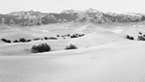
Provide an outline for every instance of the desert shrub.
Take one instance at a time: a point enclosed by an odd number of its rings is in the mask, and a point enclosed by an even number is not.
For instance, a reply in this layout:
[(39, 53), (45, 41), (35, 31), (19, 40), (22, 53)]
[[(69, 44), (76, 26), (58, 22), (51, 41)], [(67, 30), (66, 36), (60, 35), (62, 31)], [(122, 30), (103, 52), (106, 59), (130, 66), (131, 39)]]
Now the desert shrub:
[(7, 42), (7, 39), (3, 38), (2, 37), (1, 41), (6, 42)]
[(46, 52), (51, 51), (51, 47), (47, 44), (45, 43), (41, 44), (32, 46), (31, 51), (34, 53), (42, 52)]
[(75, 45), (71, 44), (65, 48), (66, 50), (73, 49), (77, 49), (77, 47)]
[(134, 37), (127, 35), (126, 38), (130, 40), (134, 40)]
[(55, 35), (58, 37), (60, 37), (60, 35)]
[(61, 37), (64, 37), (64, 35), (61, 35)]
[(24, 38), (20, 38), (19, 41), (22, 42), (26, 42), (26, 39)]
[(140, 35), (143, 35), (141, 34), (143, 33), (139, 32)]
[(29, 40), (26, 40), (26, 42), (31, 42), (30, 38)]
[(49, 37), (44, 37), (45, 40), (49, 39), (47, 38)]
[(15, 43), (16, 43), (20, 42), (17, 40), (12, 41)]
[(72, 35), (68, 34), (67, 33), (67, 37), (70, 37)]
[(11, 41), (4, 38), (3, 38), (0, 40), (6, 43), (11, 43)]
[(145, 37), (141, 36), (138, 36), (137, 40), (145, 41)]
[(43, 38), (39, 39), (42, 40), (43, 40)]
[(80, 34), (79, 37), (81, 37), (85, 35), (86, 34)]
[(37, 41), (35, 40), (41, 40), (41, 38), (34, 38), (33, 40)]
[(70, 37), (72, 38), (78, 38), (77, 35), (76, 36), (75, 34)]
[(50, 37), (48, 39), (58, 40), (57, 39), (56, 37)]

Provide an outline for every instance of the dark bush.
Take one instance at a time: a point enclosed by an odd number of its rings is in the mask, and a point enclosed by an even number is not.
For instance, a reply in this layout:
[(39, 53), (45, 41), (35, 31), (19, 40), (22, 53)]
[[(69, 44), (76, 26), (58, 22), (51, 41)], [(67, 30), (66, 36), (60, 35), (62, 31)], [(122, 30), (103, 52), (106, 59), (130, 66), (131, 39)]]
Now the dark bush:
[(86, 34), (80, 34), (79, 37), (81, 37), (85, 35)]
[(7, 39), (3, 38), (1, 38), (1, 41), (6, 42), (7, 42)]
[(20, 42), (17, 40), (12, 41), (15, 43), (16, 43)]
[(57, 35), (55, 36), (59, 37), (61, 36)]
[(31, 40), (26, 40), (26, 42), (31, 42)]
[(143, 33), (139, 32), (140, 35), (143, 35), (141, 34)]
[(43, 38), (39, 39), (42, 40), (43, 40)]
[(138, 36), (137, 40), (145, 41), (145, 37), (141, 36)]
[(77, 36), (76, 35), (72, 35), (71, 38), (77, 38)]
[(19, 42), (26, 42), (26, 39), (25, 38), (21, 38), (20, 37)]
[(61, 37), (64, 37), (64, 35), (61, 35)]
[(36, 40), (41, 40), (41, 38), (34, 38), (33, 40), (38, 41)]
[(44, 37), (45, 40), (48, 40), (48, 37)]
[(50, 37), (48, 39), (58, 40), (57, 39), (56, 37)]
[(11, 43), (11, 41), (4, 38), (3, 38), (0, 40), (6, 43)]
[(68, 34), (67, 33), (67, 37), (70, 37), (72, 35)]
[(134, 37), (127, 35), (126, 38), (130, 40), (134, 40)]
[(65, 48), (66, 50), (73, 49), (77, 49), (77, 47), (75, 45), (71, 44)]
[(31, 50), (33, 53), (46, 52), (51, 51), (51, 47), (45, 43), (41, 44), (32, 46)]

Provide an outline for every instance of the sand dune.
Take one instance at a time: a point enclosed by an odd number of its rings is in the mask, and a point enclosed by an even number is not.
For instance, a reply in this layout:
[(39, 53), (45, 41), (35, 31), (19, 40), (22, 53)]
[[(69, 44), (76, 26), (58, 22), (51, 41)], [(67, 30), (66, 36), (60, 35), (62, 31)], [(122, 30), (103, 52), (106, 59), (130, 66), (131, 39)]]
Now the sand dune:
[(56, 53), (45, 53), (39, 54), (35, 56), (23, 56), (5, 57), (0, 57), (0, 82), (143, 82), (145, 81), (144, 76), (145, 78), (145, 58), (144, 53), (145, 55), (144, 47), (145, 49), (144, 43), (132, 42), (121, 42), (117, 43), (113, 43), (108, 45), (104, 45), (96, 47), (93, 47), (87, 50), (87, 49), (75, 51), (64, 51), (54, 54)]
[[(134, 34), (136, 37), (138, 33), (139, 32), (137, 28), (132, 28), (134, 29), (124, 27), (114, 28), (107, 28), (89, 25), (73, 25), (65, 24), (63, 25), (58, 24), (57, 26), (53, 25), (41, 27), (36, 27), (36, 30), (41, 30), (45, 29), (49, 30), (53, 30), (53, 34), (57, 34), (58, 29), (57, 31), (56, 27), (60, 26), (60, 28), (65, 29), (63, 28), (68, 27), (67, 31), (71, 30), (70, 34), (71, 33), (75, 33), (75, 31), (79, 31), (82, 33), (86, 33), (86, 35), (82, 37), (73, 39), (61, 39), (54, 41), (55, 40), (41, 41), (34, 41), (29, 43), (5, 44), (1, 43), (0, 50), (0, 54), (3, 55), (10, 55), (8, 56), (0, 56), (0, 82), (144, 82), (145, 80), (145, 46), (145, 42), (143, 41), (139, 41), (133, 40), (135, 41), (127, 40), (125, 37), (126, 34)], [(53, 51), (49, 52), (41, 53), (35, 53), (35, 54), (30, 52), (31, 47), (36, 44), (40, 44), (41, 43), (47, 43), (51, 46)], [(70, 44), (74, 44), (80, 49), (72, 50), (64, 50), (65, 47)], [(29, 31), (28, 36), (30, 33), (31, 36), (31, 29), (35, 27), (31, 27)], [(88, 33), (86, 29), (90, 29)], [(87, 27), (92, 27), (93, 30), (89, 28)], [(75, 30), (71, 28), (76, 27)], [(47, 27), (53, 27), (49, 29)], [(62, 33), (63, 35), (63, 30)]]

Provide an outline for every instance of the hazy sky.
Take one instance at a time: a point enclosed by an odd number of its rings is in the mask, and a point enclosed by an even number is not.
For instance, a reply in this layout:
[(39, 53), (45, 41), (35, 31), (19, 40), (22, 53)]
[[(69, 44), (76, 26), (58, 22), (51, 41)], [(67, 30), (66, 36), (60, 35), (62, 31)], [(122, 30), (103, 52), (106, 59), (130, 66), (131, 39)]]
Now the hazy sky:
[(84, 10), (90, 8), (94, 8), (100, 11), (102, 11), (107, 12), (107, 11), (120, 13), (131, 12), (145, 13), (145, 1), (143, 0), (0, 0), (0, 13), (9, 13), (13, 11), (22, 11), (22, 10), (26, 11), (30, 10), (46, 12), (60, 12), (60, 11), (69, 9)]

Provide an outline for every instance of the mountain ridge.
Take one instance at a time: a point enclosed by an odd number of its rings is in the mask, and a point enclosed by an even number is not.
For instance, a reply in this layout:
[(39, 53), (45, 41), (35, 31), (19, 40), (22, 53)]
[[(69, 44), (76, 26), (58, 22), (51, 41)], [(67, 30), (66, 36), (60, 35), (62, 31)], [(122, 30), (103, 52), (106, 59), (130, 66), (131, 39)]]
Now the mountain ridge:
[(140, 22), (145, 21), (145, 16), (144, 14), (136, 13), (120, 14), (110, 12), (108, 13), (101, 12), (95, 9), (94, 9), (91, 8), (84, 11), (69, 10), (65, 10), (59, 13), (45, 13), (37, 11), (29, 10), (31, 11), (24, 11), (12, 12), (8, 14), (0, 14), (0, 24), (5, 25), (11, 25), (26, 26), (43, 25), (57, 23), (73, 22), (77, 22), (81, 23), (84, 22), (88, 22), (96, 24), (113, 23), (125, 23), (136, 22)]

